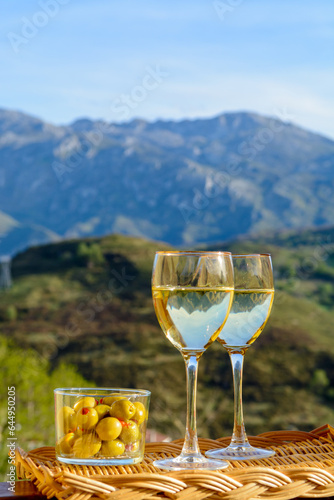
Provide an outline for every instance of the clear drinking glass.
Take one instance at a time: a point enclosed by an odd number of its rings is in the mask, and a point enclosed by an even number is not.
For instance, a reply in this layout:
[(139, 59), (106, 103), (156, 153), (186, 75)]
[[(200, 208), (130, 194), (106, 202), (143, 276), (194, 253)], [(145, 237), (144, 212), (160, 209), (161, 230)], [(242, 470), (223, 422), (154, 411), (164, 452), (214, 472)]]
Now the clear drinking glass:
[(60, 461), (68, 464), (81, 465), (127, 465), (140, 463), (144, 456), (146, 427), (151, 391), (138, 389), (90, 388), (58, 388), (54, 390), (55, 406), (56, 458)]
[(255, 254), (253, 255), (233, 255), (234, 277), (234, 298), (230, 313), (223, 330), (220, 333), (217, 339), (228, 352), (230, 357), (233, 372), (234, 394), (234, 427), (230, 445), (225, 448), (207, 451), (206, 456), (210, 458), (234, 460), (260, 459), (274, 455), (274, 451), (252, 447), (248, 441), (244, 424), (242, 402), (242, 384), (243, 364), (245, 352), (261, 333), (270, 315), (274, 296), (273, 272), (270, 254)]
[(185, 361), (187, 377), (187, 415), (185, 439), (181, 454), (177, 458), (154, 461), (155, 466), (165, 470), (198, 469), (216, 470), (227, 467), (228, 463), (217, 460), (206, 459), (201, 453), (198, 444), (196, 424), (196, 399), (198, 362), (200, 357), (220, 333), (227, 318), (233, 301), (233, 267), (231, 254), (227, 252), (205, 252), (175, 251), (173, 252), (157, 252), (154, 261), (152, 280), (152, 291), (155, 310), (160, 325), (167, 338), (181, 353)]

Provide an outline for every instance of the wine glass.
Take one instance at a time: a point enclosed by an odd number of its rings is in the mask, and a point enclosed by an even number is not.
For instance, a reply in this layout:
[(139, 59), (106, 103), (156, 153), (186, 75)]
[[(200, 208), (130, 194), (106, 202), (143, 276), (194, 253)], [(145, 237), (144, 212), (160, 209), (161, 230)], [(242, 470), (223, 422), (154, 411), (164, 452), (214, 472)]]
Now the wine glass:
[(196, 424), (196, 399), (198, 362), (200, 357), (219, 334), (228, 316), (233, 300), (233, 266), (231, 253), (227, 252), (166, 251), (156, 253), (153, 269), (152, 282), (152, 292), (155, 311), (161, 327), (167, 338), (181, 353), (185, 361), (187, 378), (187, 414), (185, 439), (181, 454), (177, 458), (158, 460), (152, 464), (162, 469), (171, 470), (198, 469), (215, 470), (227, 467), (228, 463), (222, 461), (207, 459), (201, 454), (198, 444)]
[(234, 427), (230, 445), (225, 448), (207, 451), (206, 456), (210, 458), (234, 460), (260, 459), (274, 455), (274, 451), (252, 447), (248, 441), (244, 425), (242, 403), (242, 382), (243, 364), (245, 352), (261, 333), (269, 317), (271, 311), (274, 295), (273, 272), (270, 254), (254, 254), (252, 255), (233, 255), (234, 277), (234, 295), (232, 307), (224, 328), (220, 333), (217, 339), (229, 353), (233, 373), (234, 395)]

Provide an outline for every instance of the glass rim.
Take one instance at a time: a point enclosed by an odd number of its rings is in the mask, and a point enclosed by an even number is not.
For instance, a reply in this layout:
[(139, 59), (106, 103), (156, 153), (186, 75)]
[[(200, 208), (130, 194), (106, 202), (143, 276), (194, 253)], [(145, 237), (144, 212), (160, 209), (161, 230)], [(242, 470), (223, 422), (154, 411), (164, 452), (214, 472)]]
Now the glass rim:
[(256, 258), (263, 257), (271, 257), (271, 254), (267, 253), (262, 253), (244, 254), (233, 254), (232, 252), (232, 258), (251, 258), (258, 257)]
[(186, 250), (175, 251), (169, 250), (171, 251), (156, 251), (155, 254), (158, 255), (183, 255), (181, 254), (188, 255), (202, 255), (202, 256), (206, 255), (210, 256), (211, 255), (232, 255), (232, 253), (228, 251), (206, 251)]
[[(74, 395), (72, 396), (84, 395), (85, 392), (89, 393), (90, 392), (96, 392), (97, 396), (99, 392), (106, 392), (110, 393), (112, 392), (127, 393), (131, 395), (147, 396), (151, 396), (151, 391), (144, 389), (138, 389), (118, 388), (84, 387), (85, 388), (73, 387), (67, 388), (57, 388), (53, 390), (54, 394), (67, 395)], [(93, 396), (93, 394), (87, 394)]]

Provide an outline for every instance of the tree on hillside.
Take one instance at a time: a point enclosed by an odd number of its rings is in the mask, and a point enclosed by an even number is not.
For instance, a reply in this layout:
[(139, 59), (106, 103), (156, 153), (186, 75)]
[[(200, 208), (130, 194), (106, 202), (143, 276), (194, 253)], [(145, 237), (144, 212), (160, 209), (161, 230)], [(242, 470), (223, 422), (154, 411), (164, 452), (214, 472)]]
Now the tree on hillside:
[[(0, 475), (5, 481), (8, 468), (8, 451), (7, 444), (8, 438), (15, 437), (17, 445), (28, 451), (39, 446), (54, 445), (54, 389), (58, 387), (88, 387), (93, 385), (80, 376), (74, 367), (63, 363), (51, 371), (49, 362), (32, 349), (24, 350), (5, 338), (0, 336), (0, 355), (1, 377), (2, 383), (0, 389)], [(11, 429), (15, 423), (15, 432)]]

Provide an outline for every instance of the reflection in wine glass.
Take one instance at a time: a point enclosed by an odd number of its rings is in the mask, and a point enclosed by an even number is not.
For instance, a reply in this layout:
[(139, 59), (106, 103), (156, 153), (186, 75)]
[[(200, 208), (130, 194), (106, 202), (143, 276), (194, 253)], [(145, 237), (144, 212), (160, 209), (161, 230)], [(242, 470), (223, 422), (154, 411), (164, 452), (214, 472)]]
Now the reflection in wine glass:
[(222, 329), (230, 310), (233, 298), (233, 267), (231, 254), (227, 252), (157, 252), (154, 261), (152, 280), (152, 292), (155, 311), (161, 327), (167, 338), (181, 353), (186, 364), (187, 382), (187, 416), (185, 440), (181, 454), (176, 458), (154, 461), (155, 466), (166, 470), (197, 469), (215, 470), (227, 467), (228, 463), (218, 460), (206, 459), (199, 451), (196, 424), (196, 400), (198, 360), (204, 352), (217, 337)]
[(234, 427), (230, 445), (225, 448), (206, 451), (206, 456), (212, 458), (235, 460), (260, 459), (274, 455), (274, 451), (252, 447), (248, 441), (244, 425), (242, 403), (242, 383), (243, 363), (245, 352), (261, 333), (270, 315), (274, 294), (273, 275), (271, 257), (267, 254), (256, 254), (252, 255), (233, 255), (234, 277), (234, 286), (235, 290), (233, 302), (229, 316), (223, 329), (217, 339), (229, 353), (233, 371), (234, 393)]

